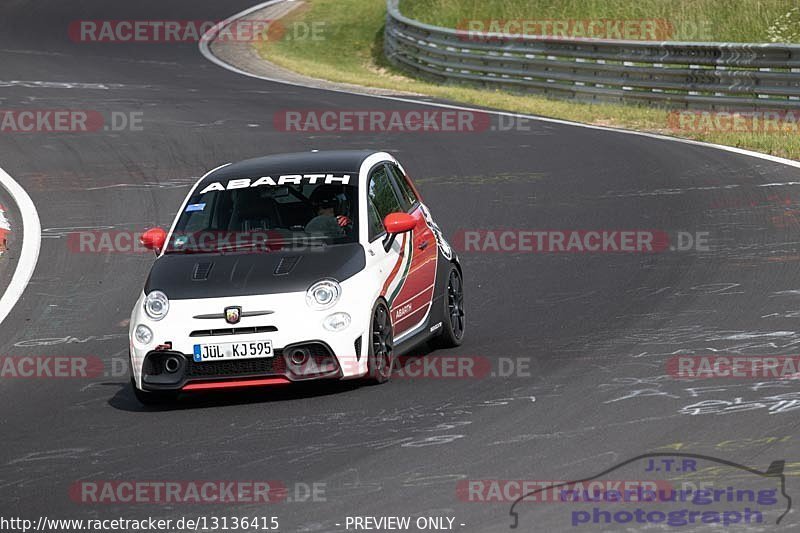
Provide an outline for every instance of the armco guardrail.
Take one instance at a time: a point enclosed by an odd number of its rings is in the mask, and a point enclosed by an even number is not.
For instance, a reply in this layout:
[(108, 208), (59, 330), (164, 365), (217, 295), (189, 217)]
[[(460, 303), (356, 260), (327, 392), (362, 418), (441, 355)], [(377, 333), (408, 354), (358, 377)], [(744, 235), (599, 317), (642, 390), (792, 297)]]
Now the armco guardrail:
[(601, 101), (630, 102), (699, 108), (740, 109), (800, 109), (800, 45), (624, 41), (620, 40), (566, 39), (486, 33), (477, 38), (464, 31), (428, 25), (405, 17), (399, 11), (398, 0), (389, 0), (385, 37), (385, 54), (393, 63), (420, 76), (442, 82), (456, 82), (544, 94), (557, 97)]

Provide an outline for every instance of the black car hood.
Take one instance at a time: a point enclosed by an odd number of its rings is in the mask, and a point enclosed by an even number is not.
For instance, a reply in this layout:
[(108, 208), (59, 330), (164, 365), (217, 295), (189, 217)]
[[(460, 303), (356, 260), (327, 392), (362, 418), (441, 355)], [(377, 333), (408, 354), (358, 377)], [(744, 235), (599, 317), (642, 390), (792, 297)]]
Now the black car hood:
[(145, 285), (145, 293), (155, 290), (163, 291), (170, 299), (190, 299), (254, 295), (305, 291), (313, 283), (324, 278), (332, 278), (342, 282), (362, 270), (366, 264), (364, 249), (359, 243), (338, 245), (298, 252), (290, 250), (254, 253), (219, 253), (188, 254), (176, 253), (166, 254), (157, 259), (152, 268)]

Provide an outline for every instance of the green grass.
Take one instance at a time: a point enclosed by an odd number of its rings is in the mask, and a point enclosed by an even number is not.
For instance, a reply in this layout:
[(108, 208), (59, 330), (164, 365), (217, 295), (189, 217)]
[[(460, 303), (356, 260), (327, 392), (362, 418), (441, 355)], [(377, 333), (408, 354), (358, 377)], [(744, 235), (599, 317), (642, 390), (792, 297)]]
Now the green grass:
[[(283, 22), (290, 28), (294, 22), (323, 23), (324, 30), (319, 40), (294, 40), (286, 38), (275, 42), (263, 42), (256, 45), (260, 53), (271, 62), (303, 74), (327, 80), (417, 93), (458, 102), (585, 123), (661, 133), (739, 147), (800, 160), (800, 136), (796, 133), (677, 133), (669, 129), (668, 111), (649, 107), (605, 104), (589, 104), (549, 99), (537, 96), (513, 94), (497, 90), (484, 90), (452, 85), (439, 85), (418, 80), (389, 65), (383, 55), (383, 30), (386, 15), (385, 0), (310, 0), (303, 8), (291, 13)], [(401, 6), (407, 14), (423, 2), (453, 2), (453, 0), (405, 0)], [(534, 3), (540, 0), (486, 0), (503, 5)], [(641, 0), (645, 2), (670, 3), (674, 0)], [(578, 0), (553, 0), (553, 4), (558, 2), (571, 3)], [(695, 0), (702, 4), (707, 0)]]
[(797, 5), (797, 0), (405, 0), (401, 5), (401, 11), (410, 18), (441, 26), (456, 27), (465, 20), (485, 21), (502, 19), (531, 21), (604, 19), (627, 20), (651, 20), (656, 19), (668, 21), (674, 29), (671, 40), (723, 41), (730, 42), (768, 42), (772, 40), (769, 29)]

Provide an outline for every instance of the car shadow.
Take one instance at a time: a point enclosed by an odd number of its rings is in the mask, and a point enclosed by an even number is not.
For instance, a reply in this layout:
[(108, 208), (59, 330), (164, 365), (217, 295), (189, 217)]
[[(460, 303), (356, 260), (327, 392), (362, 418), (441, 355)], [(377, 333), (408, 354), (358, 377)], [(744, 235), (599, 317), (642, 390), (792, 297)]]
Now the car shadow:
[[(341, 381), (335, 380), (313, 381), (302, 383), (295, 382), (289, 385), (255, 387), (214, 391), (195, 392), (183, 394), (175, 402), (162, 405), (144, 406), (136, 398), (130, 383), (114, 383), (120, 387), (115, 394), (108, 400), (108, 404), (115, 409), (131, 412), (146, 412), (169, 411), (246, 404), (281, 402), (340, 394), (369, 386), (367, 382), (358, 379)], [(409, 354), (397, 358), (395, 369), (395, 373), (401, 373), (406, 366), (430, 354), (432, 350), (428, 343), (423, 343)]]
[(146, 412), (169, 411), (260, 403), (281, 402), (339, 394), (357, 389), (362, 385), (357, 379), (347, 381), (321, 381), (305, 383), (295, 383), (284, 386), (270, 386), (254, 387), (231, 390), (196, 392), (182, 394), (177, 401), (163, 405), (147, 406), (143, 405), (137, 400), (129, 383), (122, 384), (114, 396), (108, 400), (108, 404), (115, 409), (131, 412)]
[(427, 343), (423, 343), (410, 351), (410, 352), (397, 358), (394, 370), (395, 373), (402, 372), (407, 366), (411, 365), (416, 361), (428, 356), (431, 352), (436, 351)]

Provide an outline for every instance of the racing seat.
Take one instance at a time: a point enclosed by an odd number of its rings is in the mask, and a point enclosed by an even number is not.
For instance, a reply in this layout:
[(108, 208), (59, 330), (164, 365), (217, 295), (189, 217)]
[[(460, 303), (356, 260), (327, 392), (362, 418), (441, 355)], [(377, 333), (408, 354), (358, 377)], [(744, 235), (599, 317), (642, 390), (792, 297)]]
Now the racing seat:
[(282, 226), (277, 202), (273, 198), (267, 197), (261, 197), (248, 191), (249, 192), (240, 195), (235, 209), (231, 218), (230, 227), (230, 231), (243, 231), (248, 232), (253, 231), (274, 229)]

